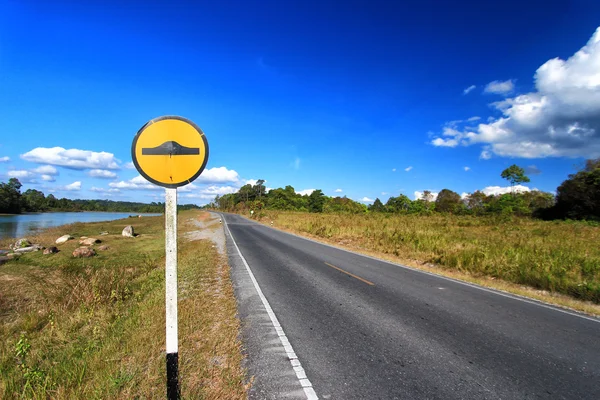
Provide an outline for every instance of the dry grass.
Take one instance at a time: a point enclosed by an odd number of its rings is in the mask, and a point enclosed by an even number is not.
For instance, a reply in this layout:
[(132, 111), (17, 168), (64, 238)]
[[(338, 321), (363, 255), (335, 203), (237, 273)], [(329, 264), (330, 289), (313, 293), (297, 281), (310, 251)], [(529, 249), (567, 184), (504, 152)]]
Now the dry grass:
[[(146, 398), (165, 397), (164, 308), (164, 224), (162, 216), (109, 222), (71, 225), (42, 232), (33, 241), (47, 246), (64, 233), (80, 236), (93, 236), (102, 231), (110, 231), (111, 235), (97, 236), (110, 248), (89, 259), (74, 259), (70, 254), (78, 245), (76, 240), (61, 245), (59, 254), (44, 256), (40, 252), (25, 255), (0, 267), (0, 333), (4, 339), (0, 345), (0, 398)], [(180, 372), (183, 398), (222, 399), (245, 399), (244, 372), (240, 366), (242, 357), (238, 338), (239, 322), (235, 317), (236, 305), (225, 259), (217, 253), (209, 241), (179, 242), (179, 304)], [(132, 224), (141, 235), (135, 238), (122, 238), (119, 233), (126, 224)], [(189, 211), (181, 214), (179, 219), (206, 218), (204, 213)], [(183, 222), (180, 227), (180, 239), (189, 227)]]
[(600, 238), (600, 228), (581, 223), (539, 221), (525, 218), (505, 218), (440, 215), (426, 216), (377, 214), (361, 215), (317, 214), (267, 211), (258, 216), (261, 222), (268, 224), (272, 221), (276, 227), (360, 252), (437, 273), (534, 298), (593, 314), (600, 315), (600, 249), (597, 244)]

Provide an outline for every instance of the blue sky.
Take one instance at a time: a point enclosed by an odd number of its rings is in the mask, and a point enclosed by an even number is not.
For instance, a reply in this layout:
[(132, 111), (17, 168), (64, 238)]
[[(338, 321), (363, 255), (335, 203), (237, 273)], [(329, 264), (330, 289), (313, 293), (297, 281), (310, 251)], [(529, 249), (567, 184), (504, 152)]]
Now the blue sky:
[(600, 3), (593, 1), (460, 2), (456, 1), (297, 1), (250, 2), (64, 1), (45, 2), (7, 0), (0, 7), (0, 181), (16, 175), (25, 185), (59, 197), (151, 201), (161, 199), (162, 192), (147, 184), (130, 165), (130, 146), (135, 133), (147, 121), (161, 115), (182, 115), (196, 122), (207, 135), (211, 154), (205, 174), (180, 192), (180, 202), (207, 203), (215, 194), (233, 191), (248, 181), (265, 178), (268, 187), (294, 186), (296, 190), (321, 189), (328, 195), (343, 195), (366, 202), (403, 193), (415, 198), (415, 192), (448, 188), (461, 193), (487, 188), (493, 194), (507, 185), (499, 173), (514, 162), (532, 172), (529, 187), (551, 192), (589, 157), (600, 157), (600, 30)]

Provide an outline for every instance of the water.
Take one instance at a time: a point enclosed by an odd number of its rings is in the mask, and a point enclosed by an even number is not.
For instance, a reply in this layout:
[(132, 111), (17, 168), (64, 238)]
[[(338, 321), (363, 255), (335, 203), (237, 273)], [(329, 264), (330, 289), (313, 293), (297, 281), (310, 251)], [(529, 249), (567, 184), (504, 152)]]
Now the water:
[(121, 212), (57, 212), (53, 213), (35, 213), (15, 215), (0, 215), (0, 238), (12, 237), (17, 238), (25, 237), (40, 229), (79, 222), (91, 222), (108, 221), (125, 218), (131, 215), (156, 216), (163, 214), (144, 214)]

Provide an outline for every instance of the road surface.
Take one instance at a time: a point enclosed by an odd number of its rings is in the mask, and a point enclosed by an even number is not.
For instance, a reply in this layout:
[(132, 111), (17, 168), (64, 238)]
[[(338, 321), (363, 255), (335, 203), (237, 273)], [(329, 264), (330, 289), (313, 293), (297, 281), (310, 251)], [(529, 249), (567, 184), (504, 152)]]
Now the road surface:
[[(256, 290), (258, 284), (298, 359), (296, 365), (300, 365), (318, 398), (327, 399), (600, 399), (600, 320), (418, 271), (317, 243), (258, 224), (236, 215), (223, 214), (228, 241), (228, 250), (243, 329), (243, 338), (248, 356), (247, 367), (256, 379), (250, 398), (303, 398), (305, 394), (281, 344)], [(248, 267), (257, 283), (251, 283)]]

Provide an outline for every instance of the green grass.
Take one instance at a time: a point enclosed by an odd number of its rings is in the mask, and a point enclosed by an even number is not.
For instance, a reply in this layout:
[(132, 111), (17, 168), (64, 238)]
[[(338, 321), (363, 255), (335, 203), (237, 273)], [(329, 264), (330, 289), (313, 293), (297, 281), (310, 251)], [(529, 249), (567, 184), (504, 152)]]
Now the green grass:
[[(110, 222), (72, 225), (45, 231), (32, 241), (48, 246), (59, 236), (68, 232), (76, 237), (89, 236), (100, 238), (110, 249), (103, 251), (96, 248), (98, 255), (88, 259), (74, 259), (70, 253), (78, 246), (77, 239), (58, 246), (61, 250), (58, 254), (44, 255), (39, 252), (27, 254), (0, 267), (0, 334), (3, 339), (0, 345), (0, 398), (64, 399), (81, 398), (97, 399), (114, 398), (159, 398), (165, 396), (164, 303), (164, 225), (162, 216)], [(183, 399), (245, 399), (244, 372), (240, 366), (242, 358), (238, 336), (240, 323), (235, 317), (236, 308), (226, 262), (207, 241), (189, 242), (179, 239), (179, 300), (180, 373)], [(207, 218), (206, 214), (195, 211), (180, 213), (180, 233), (192, 228), (184, 222), (191, 218)], [(132, 224), (141, 235), (135, 238), (124, 238), (119, 234), (126, 224)], [(97, 236), (100, 231), (110, 231), (108, 236)]]
[(435, 264), (445, 269), (457, 271), (474, 276), (487, 276), (535, 288), (564, 294), (579, 299), (600, 303), (600, 228), (584, 222), (544, 221), (514, 217), (483, 217), (440, 215), (427, 216), (378, 214), (357, 215), (317, 214), (267, 211), (262, 213), (262, 222), (274, 221), (275, 226), (364, 250)]

